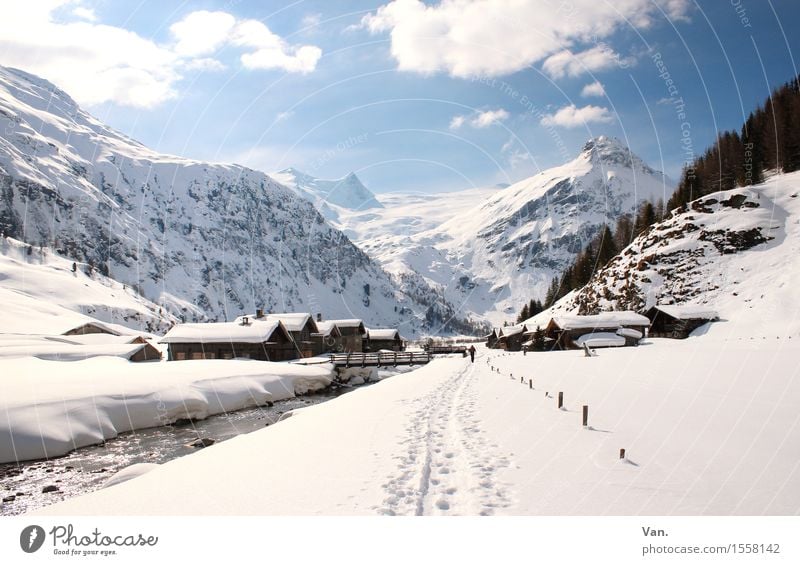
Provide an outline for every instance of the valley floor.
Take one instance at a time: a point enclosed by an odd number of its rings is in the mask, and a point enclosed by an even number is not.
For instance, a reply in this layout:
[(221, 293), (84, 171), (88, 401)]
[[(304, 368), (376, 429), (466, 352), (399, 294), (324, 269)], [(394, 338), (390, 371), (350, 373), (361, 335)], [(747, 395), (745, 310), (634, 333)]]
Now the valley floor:
[[(168, 463), (132, 481), (43, 509), (41, 513), (60, 515), (82, 514), (377, 515), (530, 515), (794, 515), (800, 513), (800, 381), (798, 373), (799, 336), (752, 340), (722, 336), (725, 324), (715, 334), (681, 341), (653, 340), (636, 348), (598, 350), (597, 357), (585, 358), (582, 352), (516, 353), (480, 349), (474, 365), (459, 357), (440, 359), (423, 368), (328, 402), (299, 410), (277, 425), (238, 437)], [(581, 406), (589, 405), (589, 427), (582, 427)], [(565, 409), (556, 408), (558, 391), (564, 393)], [(626, 448), (627, 459), (619, 460), (619, 448)]]

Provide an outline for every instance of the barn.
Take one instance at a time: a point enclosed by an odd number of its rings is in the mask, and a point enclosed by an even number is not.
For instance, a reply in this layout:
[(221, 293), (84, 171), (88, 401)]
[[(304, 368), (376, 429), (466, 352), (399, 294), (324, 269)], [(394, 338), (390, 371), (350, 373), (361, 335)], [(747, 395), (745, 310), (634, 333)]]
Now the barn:
[(341, 334), (341, 351), (349, 353), (356, 352), (358, 353), (363, 352), (364, 343), (366, 336), (366, 329), (361, 319), (337, 319), (328, 321), (337, 326)]
[(330, 353), (342, 351), (342, 335), (338, 327), (332, 321), (322, 321), (318, 319), (316, 324), (318, 332), (311, 335), (314, 342), (314, 347), (315, 355), (319, 355), (323, 353)]
[(293, 339), (280, 321), (274, 320), (255, 319), (245, 316), (234, 322), (212, 323), (188, 323), (175, 326), (159, 341), (168, 345), (168, 361), (184, 360), (248, 358), (267, 361), (283, 361), (297, 358), (298, 354)]
[(495, 348), (502, 349), (509, 351), (522, 351), (522, 342), (526, 341), (525, 334), (528, 330), (527, 325), (523, 324), (522, 325), (508, 326), (502, 328), (499, 336), (495, 344)]
[(697, 305), (655, 305), (646, 311), (645, 315), (651, 322), (649, 336), (654, 337), (662, 337), (678, 339), (685, 339), (695, 330), (705, 324), (719, 319), (717, 312), (705, 306)]
[(398, 330), (394, 329), (367, 329), (367, 345), (364, 351), (378, 351), (382, 350), (401, 351), (405, 350), (404, 340), (400, 335)]
[(650, 323), (649, 319), (633, 311), (610, 311), (592, 315), (560, 315), (552, 318), (545, 329), (545, 335), (554, 341), (554, 349), (577, 349), (587, 345), (591, 347), (607, 347), (633, 345), (638, 345)]
[(500, 334), (501, 330), (500, 328), (493, 328), (491, 333), (483, 337), (486, 339), (486, 344), (488, 348), (494, 348), (496, 344)]

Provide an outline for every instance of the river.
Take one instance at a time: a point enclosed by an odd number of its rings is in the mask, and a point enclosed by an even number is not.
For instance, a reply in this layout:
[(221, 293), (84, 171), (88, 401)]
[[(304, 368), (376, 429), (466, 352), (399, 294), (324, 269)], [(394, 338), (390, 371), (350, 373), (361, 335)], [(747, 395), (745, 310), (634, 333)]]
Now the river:
[[(291, 410), (324, 402), (359, 387), (334, 385), (320, 392), (276, 402), (271, 406), (255, 407), (209, 417), (203, 420), (180, 422), (167, 426), (138, 430), (122, 434), (99, 445), (84, 447), (58, 458), (0, 465), (0, 515), (17, 515), (98, 489), (116, 472), (135, 463), (162, 463), (198, 451), (190, 444), (201, 438), (209, 438), (219, 442), (275, 424), (281, 415)], [(398, 367), (394, 370), (380, 370), (380, 377), (385, 378), (410, 369)]]

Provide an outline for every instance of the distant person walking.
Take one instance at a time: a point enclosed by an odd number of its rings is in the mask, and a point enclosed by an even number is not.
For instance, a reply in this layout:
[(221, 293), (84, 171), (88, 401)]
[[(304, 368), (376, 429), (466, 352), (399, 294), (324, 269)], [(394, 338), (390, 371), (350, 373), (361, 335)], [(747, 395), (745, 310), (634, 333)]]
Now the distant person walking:
[(475, 354), (476, 350), (473, 344), (468, 350), (470, 355), (471, 361), (471, 363), (474, 363)]

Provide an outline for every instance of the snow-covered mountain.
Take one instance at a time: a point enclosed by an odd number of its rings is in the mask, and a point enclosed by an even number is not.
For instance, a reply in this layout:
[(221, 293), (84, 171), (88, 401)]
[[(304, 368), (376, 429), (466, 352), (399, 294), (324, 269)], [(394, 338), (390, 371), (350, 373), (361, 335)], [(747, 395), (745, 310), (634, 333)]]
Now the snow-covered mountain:
[(329, 220), (338, 222), (341, 214), (346, 212), (377, 208), (382, 208), (382, 204), (377, 200), (375, 196), (361, 181), (354, 172), (340, 179), (320, 179), (293, 168), (289, 168), (270, 175), (275, 180), (292, 189), (299, 195), (314, 204), (317, 209)]
[[(652, 226), (595, 274), (587, 285), (565, 297), (554, 306), (554, 311), (593, 313), (601, 310), (620, 309), (643, 310), (657, 304), (698, 304), (717, 311), (726, 323), (719, 326), (726, 336), (749, 337), (753, 335), (796, 336), (800, 331), (800, 303), (797, 299), (797, 279), (800, 272), (800, 172), (773, 176), (763, 184), (710, 194), (694, 201), (684, 209), (675, 210), (669, 218)], [(551, 311), (536, 320), (541, 322)]]
[[(660, 172), (653, 170), (617, 139), (601, 136), (587, 142), (576, 159), (564, 165), (552, 168), (505, 188), (475, 189), (461, 193), (427, 195), (418, 205), (417, 219), (386, 204), (383, 210), (339, 219), (339, 227), (371, 256), (379, 260), (404, 289), (428, 287), (439, 293), (460, 310), (499, 324), (509, 319), (531, 298), (543, 298), (550, 280), (561, 272), (604, 224), (613, 225), (622, 213), (635, 213), (641, 201), (666, 199), (673, 191), (673, 183)], [(394, 218), (401, 218), (409, 228), (404, 229)], [(432, 222), (422, 217), (429, 213), (437, 220)]]
[(323, 311), (327, 317), (362, 317), (368, 324), (398, 327), (407, 335), (414, 335), (424, 327), (435, 332), (440, 322), (456, 313), (437, 296), (399, 293), (389, 275), (340, 232), (327, 223), (312, 204), (263, 173), (236, 165), (212, 164), (157, 153), (100, 123), (49, 82), (21, 71), (0, 67), (0, 229), (3, 235), (37, 246), (51, 248), (61, 256), (81, 262), (131, 289), (184, 320), (230, 319), (261, 306), (269, 311)]

